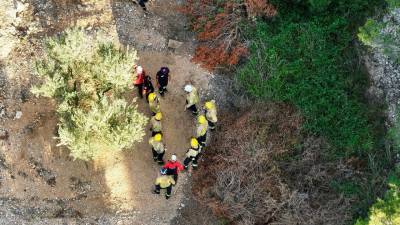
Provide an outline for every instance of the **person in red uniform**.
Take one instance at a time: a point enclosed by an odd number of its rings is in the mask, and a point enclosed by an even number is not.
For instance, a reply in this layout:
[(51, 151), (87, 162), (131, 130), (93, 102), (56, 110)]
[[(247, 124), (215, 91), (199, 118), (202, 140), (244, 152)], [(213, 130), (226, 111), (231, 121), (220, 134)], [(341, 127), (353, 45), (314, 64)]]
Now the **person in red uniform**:
[(171, 160), (170, 160), (161, 168), (166, 169), (167, 169), (167, 175), (172, 175), (176, 184), (177, 181), (178, 179), (178, 173), (184, 169), (184, 167), (178, 160), (177, 162), (177, 157), (174, 153), (171, 157)]
[(137, 75), (136, 80), (134, 80), (134, 87), (135, 85), (138, 89), (138, 93), (140, 98), (143, 98), (143, 87), (145, 80), (145, 72), (142, 67), (142, 66), (135, 65), (134, 67), (136, 75)]

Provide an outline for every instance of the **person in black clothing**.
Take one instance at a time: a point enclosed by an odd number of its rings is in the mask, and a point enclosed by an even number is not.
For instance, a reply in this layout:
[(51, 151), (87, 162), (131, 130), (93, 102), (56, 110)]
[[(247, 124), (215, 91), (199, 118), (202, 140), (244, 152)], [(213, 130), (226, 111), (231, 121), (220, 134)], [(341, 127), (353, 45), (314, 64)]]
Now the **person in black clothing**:
[(143, 95), (146, 96), (146, 100), (148, 100), (148, 96), (149, 94), (154, 92), (154, 88), (152, 83), (151, 78), (150, 76), (146, 75), (144, 79), (143, 88)]
[(139, 4), (146, 13), (147, 11), (147, 9), (145, 3), (149, 0), (134, 0), (133, 3), (135, 4)]
[(160, 95), (163, 96), (166, 91), (167, 91), (167, 87), (169, 79), (169, 68), (167, 67), (161, 67), (161, 68), (157, 73), (156, 75), (157, 83), (159, 90)]

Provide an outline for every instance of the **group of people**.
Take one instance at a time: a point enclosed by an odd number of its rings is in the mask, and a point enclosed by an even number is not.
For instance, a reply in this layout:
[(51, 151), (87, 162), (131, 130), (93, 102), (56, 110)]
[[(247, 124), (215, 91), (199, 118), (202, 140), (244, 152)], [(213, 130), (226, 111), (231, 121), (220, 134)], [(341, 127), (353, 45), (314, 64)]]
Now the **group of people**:
[[(135, 66), (136, 77), (134, 84), (137, 88), (141, 98), (145, 97), (149, 105), (152, 115), (150, 120), (151, 128), (150, 127), (151, 135), (149, 142), (152, 150), (153, 160), (162, 166), (160, 170), (160, 176), (156, 179), (154, 193), (159, 195), (162, 189), (166, 189), (165, 198), (169, 199), (172, 192), (172, 187), (177, 183), (179, 171), (188, 170), (190, 165), (197, 170), (200, 154), (206, 145), (207, 134), (208, 130), (214, 130), (217, 120), (217, 114), (216, 105), (214, 100), (206, 101), (199, 111), (200, 100), (198, 92), (194, 86), (190, 84), (185, 85), (184, 90), (186, 93), (186, 101), (185, 110), (190, 111), (193, 115), (197, 117), (196, 130), (195, 135), (190, 138), (190, 146), (187, 151), (182, 165), (177, 159), (177, 155), (173, 153), (167, 163), (164, 162), (164, 155), (166, 151), (166, 147), (163, 141), (162, 122), (163, 116), (160, 105), (159, 98), (155, 90), (150, 77), (146, 73), (142, 66)], [(167, 88), (170, 77), (169, 73), (170, 71), (168, 67), (161, 67), (156, 76), (157, 87), (159, 95), (162, 96), (167, 92)]]

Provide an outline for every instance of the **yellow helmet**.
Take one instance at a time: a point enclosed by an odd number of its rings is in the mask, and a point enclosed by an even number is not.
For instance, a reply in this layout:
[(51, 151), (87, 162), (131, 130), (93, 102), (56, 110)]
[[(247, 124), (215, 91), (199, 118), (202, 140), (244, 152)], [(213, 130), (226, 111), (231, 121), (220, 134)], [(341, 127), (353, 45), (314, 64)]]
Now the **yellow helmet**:
[(205, 116), (204, 115), (200, 115), (198, 118), (198, 123), (203, 124), (205, 124), (207, 121)]
[(150, 93), (148, 96), (148, 100), (149, 102), (153, 102), (156, 98), (156, 94), (154, 93)]
[(215, 107), (215, 105), (213, 101), (207, 101), (205, 104), (205, 108), (209, 110)]
[(155, 119), (159, 121), (162, 119), (162, 115), (161, 112), (158, 112), (157, 114), (156, 112)]
[(194, 148), (198, 148), (199, 146), (198, 140), (196, 138), (192, 137), (191, 140), (191, 147)]
[(159, 133), (155, 135), (154, 138), (155, 141), (160, 142), (162, 139), (162, 135)]

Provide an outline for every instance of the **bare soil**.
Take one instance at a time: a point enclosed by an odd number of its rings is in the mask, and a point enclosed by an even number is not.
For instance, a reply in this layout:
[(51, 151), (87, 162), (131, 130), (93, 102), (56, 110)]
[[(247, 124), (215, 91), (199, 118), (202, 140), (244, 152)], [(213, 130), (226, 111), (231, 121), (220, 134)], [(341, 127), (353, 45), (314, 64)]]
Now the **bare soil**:
[[(161, 100), (161, 106), (164, 116), (163, 125), (167, 149), (166, 159), (175, 152), (182, 161), (188, 145), (188, 139), (193, 135), (195, 119), (184, 110), (185, 95), (182, 89), (185, 83), (190, 82), (199, 87), (202, 94), (207, 92), (209, 79), (212, 75), (190, 62), (193, 43), (192, 35), (185, 31), (185, 22), (175, 10), (179, 1), (167, 0), (155, 0), (148, 3), (149, 15), (145, 15), (141, 9), (130, 1), (104, 0), (65, 0), (55, 1), (31, 0), (22, 2), (27, 6), (13, 19), (0, 20), (2, 24), (1, 28), (11, 42), (0, 50), (4, 55), (0, 60), (0, 128), (7, 130), (9, 138), (0, 140), (0, 224), (168, 224), (177, 214), (177, 210), (184, 208), (182, 201), (184, 197), (183, 190), (189, 188), (186, 173), (181, 174), (178, 183), (173, 191), (173, 197), (168, 201), (151, 193), (159, 168), (152, 160), (150, 148), (147, 143), (149, 133), (139, 144), (121, 153), (107, 155), (97, 161), (87, 162), (72, 159), (65, 148), (56, 146), (57, 120), (54, 103), (49, 99), (34, 97), (30, 92), (30, 87), (39, 81), (33, 77), (32, 65), (35, 59), (43, 53), (43, 41), (46, 36), (55, 35), (69, 27), (77, 25), (85, 27), (88, 31), (101, 29), (118, 39), (123, 45), (136, 48), (140, 58), (139, 62), (154, 79), (157, 71), (161, 66), (169, 66), (172, 77), (168, 93)], [(139, 110), (150, 116), (146, 102), (142, 99), (136, 99)], [(0, 9), (7, 12), (16, 8), (11, 0), (0, 4)], [(168, 49), (168, 39), (178, 40), (183, 43), (179, 49)], [(136, 95), (136, 89), (126, 95), (133, 102)], [(4, 31), (6, 27), (15, 25), (19, 28), (9, 32)]]

